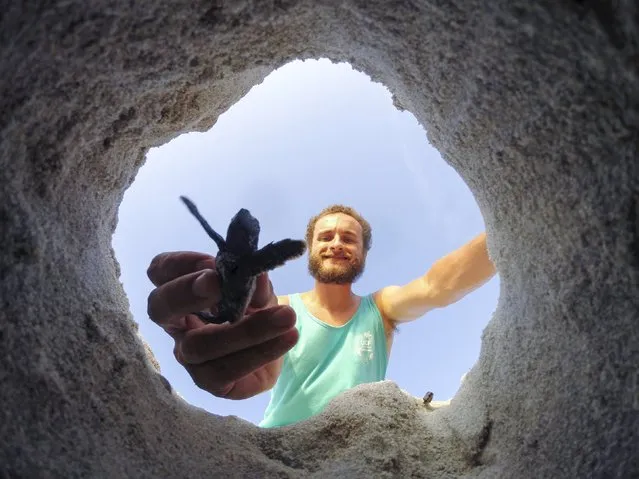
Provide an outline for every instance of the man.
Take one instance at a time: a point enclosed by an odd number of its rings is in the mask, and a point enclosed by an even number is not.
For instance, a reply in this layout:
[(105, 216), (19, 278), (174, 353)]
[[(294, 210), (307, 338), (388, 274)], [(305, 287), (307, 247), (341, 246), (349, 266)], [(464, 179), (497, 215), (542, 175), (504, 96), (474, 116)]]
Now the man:
[(175, 340), (174, 356), (188, 371), (197, 386), (216, 396), (231, 399), (244, 399), (272, 389), (272, 396), (260, 426), (271, 427), (292, 424), (317, 414), (338, 394), (356, 385), (384, 379), (394, 331), (398, 324), (415, 320), (431, 310), (452, 304), (487, 282), (496, 272), (488, 256), (484, 233), (434, 263), (424, 275), (402, 286), (391, 285), (363, 297), (353, 294), (352, 285), (363, 273), (372, 238), (371, 227), (358, 212), (348, 206), (332, 205), (309, 220), (306, 235), (309, 271), (315, 280), (313, 290), (277, 297), (266, 274), (261, 275), (249, 309), (244, 319), (232, 325), (205, 324), (189, 312), (212, 308), (219, 299), (219, 282), (214, 270), (215, 260), (212, 256), (190, 252), (163, 253), (154, 258), (148, 270), (149, 277), (156, 287), (149, 296), (148, 309), (150, 318), (164, 328)]

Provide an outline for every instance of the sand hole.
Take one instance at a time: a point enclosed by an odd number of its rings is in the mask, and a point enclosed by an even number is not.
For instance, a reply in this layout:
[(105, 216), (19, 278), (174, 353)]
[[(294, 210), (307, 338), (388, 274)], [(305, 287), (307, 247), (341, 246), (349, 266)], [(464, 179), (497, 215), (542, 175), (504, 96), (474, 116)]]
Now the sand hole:
[[(472, 194), (458, 174), (443, 161), (412, 114), (395, 109), (388, 89), (346, 64), (334, 64), (326, 60), (291, 62), (271, 74), (224, 114), (208, 132), (184, 134), (161, 147), (152, 149), (121, 204), (113, 243), (134, 318), (161, 365), (162, 373), (188, 402), (219, 415), (235, 415), (257, 424), (269, 400), (269, 392), (244, 401), (221, 400), (199, 389), (172, 356), (173, 341), (146, 316), (146, 298), (152, 287), (145, 274), (149, 261), (158, 252), (177, 250), (216, 251), (215, 247), (177, 198), (184, 193), (194, 200), (213, 227), (224, 232), (232, 215), (241, 207), (246, 207), (262, 222), (261, 244), (286, 237), (302, 238), (308, 218), (328, 204), (342, 202), (357, 208), (373, 225), (373, 244), (363, 276), (353, 289), (362, 295), (391, 283), (402, 284), (424, 273), (434, 261), (484, 230), (483, 220)], [(395, 339), (387, 376), (409, 393), (421, 397), (426, 390), (434, 391), (437, 399), (449, 399), (457, 390), (461, 376), (471, 368), (479, 354), (481, 333), (496, 306), (499, 288), (496, 278), (458, 303), (402, 326)], [(271, 274), (278, 295), (302, 291), (312, 286), (304, 257)]]

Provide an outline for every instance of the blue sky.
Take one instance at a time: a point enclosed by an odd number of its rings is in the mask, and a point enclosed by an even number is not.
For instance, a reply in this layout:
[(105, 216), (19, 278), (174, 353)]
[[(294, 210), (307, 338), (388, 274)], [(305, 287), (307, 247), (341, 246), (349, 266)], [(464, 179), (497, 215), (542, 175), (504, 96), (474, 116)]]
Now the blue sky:
[[(241, 401), (218, 399), (196, 387), (172, 354), (173, 342), (146, 314), (146, 299), (153, 286), (145, 275), (149, 262), (159, 252), (177, 250), (216, 252), (215, 246), (179, 200), (180, 194), (191, 197), (214, 229), (224, 234), (232, 216), (243, 206), (261, 221), (260, 245), (287, 237), (302, 239), (308, 218), (331, 203), (345, 203), (358, 209), (373, 226), (373, 245), (364, 275), (353, 287), (361, 295), (391, 284), (403, 284), (425, 273), (432, 263), (484, 230), (483, 220), (473, 196), (458, 174), (442, 160), (437, 150), (429, 144), (424, 130), (411, 113), (395, 110), (388, 90), (346, 64), (332, 64), (328, 60), (292, 62), (271, 74), (220, 117), (215, 126), (206, 133), (187, 133), (149, 152), (147, 160), (123, 198), (113, 243), (133, 316), (160, 363), (164, 375), (188, 402), (220, 415), (234, 415), (258, 424), (269, 399), (269, 392)], [(482, 331), (497, 305), (500, 278), (496, 278), (454, 305), (430, 313), (409, 324), (402, 325), (394, 341), (387, 377), (418, 398), (431, 389), (437, 401), (450, 398), (458, 389), (461, 377), (478, 359)], [(278, 295), (311, 289), (305, 256), (270, 273)]]

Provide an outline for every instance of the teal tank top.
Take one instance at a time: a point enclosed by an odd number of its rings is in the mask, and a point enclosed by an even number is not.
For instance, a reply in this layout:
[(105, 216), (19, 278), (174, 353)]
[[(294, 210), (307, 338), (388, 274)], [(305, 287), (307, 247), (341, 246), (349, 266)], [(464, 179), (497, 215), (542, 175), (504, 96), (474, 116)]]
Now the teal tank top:
[(308, 418), (321, 412), (329, 402), (342, 392), (359, 384), (380, 381), (385, 378), (388, 359), (383, 320), (371, 294), (362, 298), (357, 311), (345, 325), (337, 327), (326, 324), (315, 317), (307, 310), (299, 294), (289, 295), (290, 304), (297, 316), (296, 327), (300, 333), (297, 344), (285, 354), (280, 375), (271, 392), (271, 398), (259, 427), (274, 427), (288, 425)]

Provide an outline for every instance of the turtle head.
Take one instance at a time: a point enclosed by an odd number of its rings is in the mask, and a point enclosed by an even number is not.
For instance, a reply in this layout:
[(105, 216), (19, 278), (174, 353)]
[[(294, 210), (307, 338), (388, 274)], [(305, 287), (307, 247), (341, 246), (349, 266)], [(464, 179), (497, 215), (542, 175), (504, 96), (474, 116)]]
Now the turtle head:
[(258, 220), (252, 216), (248, 209), (241, 208), (232, 219), (229, 225), (226, 238), (226, 244), (228, 251), (240, 255), (253, 253), (257, 250), (260, 230), (260, 225)]

